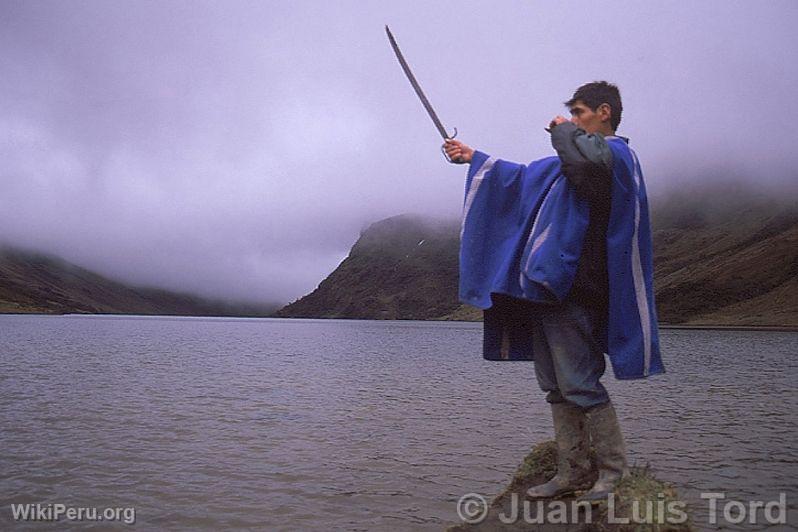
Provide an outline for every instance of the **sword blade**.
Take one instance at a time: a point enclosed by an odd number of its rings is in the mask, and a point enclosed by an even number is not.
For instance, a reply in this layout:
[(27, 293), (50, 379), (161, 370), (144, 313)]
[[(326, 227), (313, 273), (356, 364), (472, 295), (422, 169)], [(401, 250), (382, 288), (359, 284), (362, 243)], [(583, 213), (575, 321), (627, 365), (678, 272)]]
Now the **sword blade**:
[(393, 35), (387, 25), (385, 27), (387, 35), (393, 50), (404, 72), (411, 84), (413, 88), (443, 139), (451, 138), (448, 134), (412, 72), (399, 48)]

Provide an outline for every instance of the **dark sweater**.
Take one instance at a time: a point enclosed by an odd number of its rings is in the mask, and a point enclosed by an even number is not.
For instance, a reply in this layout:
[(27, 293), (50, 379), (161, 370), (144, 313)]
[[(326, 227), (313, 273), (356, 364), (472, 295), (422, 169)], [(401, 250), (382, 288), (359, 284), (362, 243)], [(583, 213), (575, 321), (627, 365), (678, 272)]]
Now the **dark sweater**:
[(605, 313), (608, 305), (608, 281), (606, 247), (606, 237), (611, 201), (612, 156), (604, 138), (599, 134), (589, 134), (572, 123), (568, 122), (552, 128), (552, 143), (562, 162), (562, 172), (579, 194), (586, 198), (590, 207), (590, 217), (573, 285), (568, 298)]

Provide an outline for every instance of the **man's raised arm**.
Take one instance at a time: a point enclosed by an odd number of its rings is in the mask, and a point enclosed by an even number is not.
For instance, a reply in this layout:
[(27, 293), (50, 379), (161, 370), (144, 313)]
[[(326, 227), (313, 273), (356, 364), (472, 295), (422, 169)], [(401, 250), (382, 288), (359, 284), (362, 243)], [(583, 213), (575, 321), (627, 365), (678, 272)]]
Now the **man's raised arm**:
[(562, 172), (580, 193), (588, 197), (596, 197), (606, 193), (608, 189), (607, 184), (612, 176), (612, 154), (606, 141), (601, 134), (589, 134), (564, 118), (559, 117), (551, 122), (551, 141), (562, 162)]

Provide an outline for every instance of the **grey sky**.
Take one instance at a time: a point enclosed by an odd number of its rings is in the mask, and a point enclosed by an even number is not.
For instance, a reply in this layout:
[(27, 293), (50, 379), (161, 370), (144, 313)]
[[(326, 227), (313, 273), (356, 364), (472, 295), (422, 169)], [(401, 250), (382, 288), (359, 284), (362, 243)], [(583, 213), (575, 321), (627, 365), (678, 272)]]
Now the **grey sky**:
[(98, 271), (130, 281), (233, 298), (288, 301), (309, 291), (342, 260), (364, 225), (403, 212), (457, 217), (461, 207), (464, 167), (446, 165), (439, 151), (440, 140), (392, 55), (382, 28), (387, 22), (446, 126), (459, 128), (461, 140), (496, 156), (524, 162), (552, 154), (544, 127), (580, 83), (602, 78), (620, 85), (625, 107), (620, 133), (630, 137), (641, 158), (651, 197), (698, 180), (742, 178), (776, 187), (797, 181), (795, 148), (798, 2), (741, 2), (399, 2), (159, 2), (129, 1), (35, 2), (3, 0), (0, 11), (0, 240), (48, 251)]

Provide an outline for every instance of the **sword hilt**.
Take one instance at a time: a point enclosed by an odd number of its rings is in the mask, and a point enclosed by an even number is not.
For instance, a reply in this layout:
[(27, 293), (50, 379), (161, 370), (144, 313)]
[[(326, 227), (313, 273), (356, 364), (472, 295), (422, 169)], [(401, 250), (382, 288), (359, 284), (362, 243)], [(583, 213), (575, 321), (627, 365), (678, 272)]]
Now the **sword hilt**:
[[(442, 146), (441, 145), (441, 150), (444, 155), (444, 156), (447, 161), (448, 162), (452, 164), (458, 164), (454, 161), (450, 158), (446, 152), (444, 147)], [(454, 127), (454, 133), (450, 136), (448, 136), (444, 137), (444, 140), (453, 139), (457, 136), (458, 132), (456, 127)]]

